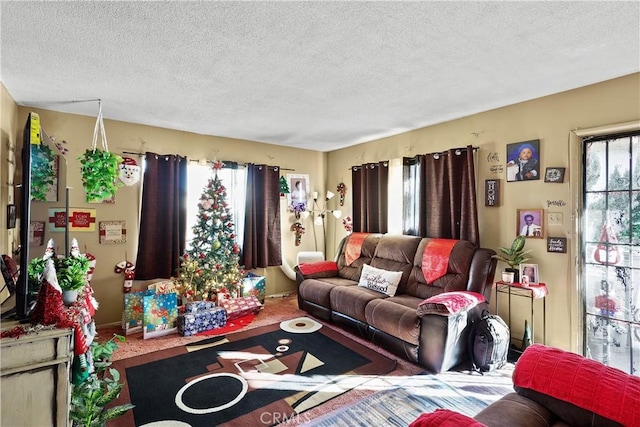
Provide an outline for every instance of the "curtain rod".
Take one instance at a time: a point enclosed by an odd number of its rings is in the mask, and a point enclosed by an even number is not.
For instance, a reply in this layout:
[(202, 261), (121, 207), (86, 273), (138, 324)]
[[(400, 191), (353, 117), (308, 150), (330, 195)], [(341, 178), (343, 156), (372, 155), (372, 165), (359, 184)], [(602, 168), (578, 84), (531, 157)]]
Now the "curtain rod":
[[(136, 152), (122, 151), (123, 154), (135, 155), (140, 156), (145, 156), (146, 154), (147, 153)], [(222, 163), (235, 163), (242, 166), (246, 166), (246, 163), (241, 162), (229, 161), (222, 160)], [(291, 171), (295, 171), (295, 169), (294, 169), (279, 167), (280, 170)], [(198, 162), (201, 160), (199, 159), (189, 159), (194, 162)]]
[[(449, 150), (435, 153), (427, 153), (424, 155), (433, 155), (437, 154), (442, 155), (448, 155)], [(362, 165), (355, 165), (348, 168), (351, 172), (355, 167), (356, 169), (362, 167)], [(467, 147), (464, 147), (460, 148), (456, 148), (451, 150), (457, 150), (461, 151), (463, 150), (467, 150)], [(472, 147), (473, 151), (476, 152), (479, 150), (479, 147)]]

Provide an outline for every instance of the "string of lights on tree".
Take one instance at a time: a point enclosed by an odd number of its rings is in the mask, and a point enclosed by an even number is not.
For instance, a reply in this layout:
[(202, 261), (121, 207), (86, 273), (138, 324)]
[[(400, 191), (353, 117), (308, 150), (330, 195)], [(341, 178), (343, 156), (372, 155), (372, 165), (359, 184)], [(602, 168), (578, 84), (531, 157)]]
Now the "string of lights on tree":
[(218, 171), (223, 167), (223, 163), (219, 161), (214, 161), (213, 166), (214, 173), (204, 189), (198, 207), (197, 221), (192, 229), (194, 236), (191, 242), (191, 246), (182, 257), (178, 276), (174, 281), (183, 296), (190, 300), (215, 300), (219, 291), (226, 287), (231, 297), (237, 297), (242, 280), (247, 273), (239, 267), (239, 259), (240, 249), (235, 240), (234, 222), (228, 206), (226, 189), (218, 177)]

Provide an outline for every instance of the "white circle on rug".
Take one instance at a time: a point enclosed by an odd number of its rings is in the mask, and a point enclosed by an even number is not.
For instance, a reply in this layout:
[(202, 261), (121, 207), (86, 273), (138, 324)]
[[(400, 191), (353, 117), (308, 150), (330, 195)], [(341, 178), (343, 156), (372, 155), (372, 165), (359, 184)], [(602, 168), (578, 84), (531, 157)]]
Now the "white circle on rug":
[[(216, 373), (208, 375), (196, 379), (188, 383), (179, 390), (175, 398), (175, 402), (178, 407), (185, 412), (193, 414), (206, 414), (220, 411), (228, 408), (239, 402), (246, 394), (248, 390), (248, 384), (245, 379), (238, 375), (230, 373)], [(182, 401), (182, 396), (187, 389), (198, 382), (217, 377), (229, 377), (238, 380), (242, 385), (242, 389), (237, 397), (225, 404), (215, 407), (201, 409), (197, 409), (189, 407)]]
[(310, 333), (314, 332), (318, 330), (322, 327), (322, 324), (313, 320), (313, 319), (306, 317), (297, 318), (281, 322), (279, 327), (284, 331), (292, 333)]
[(276, 351), (279, 352), (285, 352), (289, 350), (289, 346), (283, 345), (276, 347)]
[(163, 420), (161, 421), (157, 421), (142, 425), (139, 427), (193, 427), (189, 424), (181, 421), (173, 420)]

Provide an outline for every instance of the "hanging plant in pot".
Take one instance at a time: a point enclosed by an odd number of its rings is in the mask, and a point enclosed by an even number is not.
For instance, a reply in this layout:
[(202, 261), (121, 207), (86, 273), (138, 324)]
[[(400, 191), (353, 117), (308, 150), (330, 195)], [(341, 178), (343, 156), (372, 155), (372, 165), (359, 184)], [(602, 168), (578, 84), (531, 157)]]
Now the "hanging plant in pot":
[(504, 272), (513, 273), (513, 278), (512, 282), (519, 282), (519, 271), (518, 266), (531, 258), (525, 256), (533, 250), (524, 251), (524, 247), (526, 242), (526, 237), (519, 234), (513, 241), (510, 247), (499, 247), (500, 254), (494, 255), (494, 258), (507, 264), (510, 268), (505, 268)]
[[(123, 185), (118, 179), (120, 170), (119, 166), (123, 158), (115, 154), (109, 152), (104, 128), (102, 112), (100, 103), (98, 115), (94, 129), (92, 148), (87, 150), (79, 158), (81, 164), (82, 182), (85, 190), (87, 202), (98, 202), (114, 197), (118, 188)], [(102, 149), (97, 148), (98, 133), (101, 135)]]
[(119, 164), (123, 161), (122, 157), (109, 152), (98, 149), (88, 149), (79, 158), (81, 164), (82, 182), (86, 195), (86, 202), (96, 202), (112, 198), (121, 184), (117, 181), (119, 173)]

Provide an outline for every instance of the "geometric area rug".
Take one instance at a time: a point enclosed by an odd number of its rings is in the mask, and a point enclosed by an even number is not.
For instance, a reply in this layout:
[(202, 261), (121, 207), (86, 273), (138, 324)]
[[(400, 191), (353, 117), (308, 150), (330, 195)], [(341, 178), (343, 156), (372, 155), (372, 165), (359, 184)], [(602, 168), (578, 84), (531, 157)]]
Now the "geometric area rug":
[(514, 391), (511, 377), (513, 364), (501, 370), (483, 375), (473, 372), (448, 372), (437, 375), (425, 374), (402, 378), (398, 377), (385, 377), (369, 383), (368, 386), (379, 391), (354, 403), (327, 413), (304, 424), (309, 427), (360, 427), (364, 426), (393, 427), (407, 426), (423, 413), (428, 413), (440, 408), (450, 409), (472, 417), (489, 405), (505, 395)]
[(182, 427), (195, 426), (270, 426), (297, 416), (303, 412), (361, 385), (393, 371), (396, 366), (396, 362), (307, 317), (301, 317), (279, 323), (207, 339), (198, 342), (117, 361), (111, 366), (118, 370), (126, 384), (115, 404), (130, 402), (136, 406), (133, 410), (110, 422), (108, 426)]

